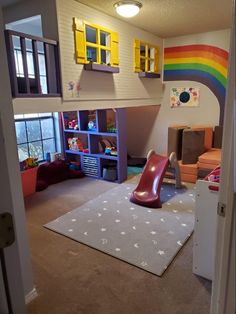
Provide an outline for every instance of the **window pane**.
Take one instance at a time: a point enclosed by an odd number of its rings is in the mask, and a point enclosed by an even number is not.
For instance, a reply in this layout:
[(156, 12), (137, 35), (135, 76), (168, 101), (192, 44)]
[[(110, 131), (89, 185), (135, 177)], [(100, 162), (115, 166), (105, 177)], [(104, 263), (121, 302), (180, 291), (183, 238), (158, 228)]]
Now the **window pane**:
[(48, 91), (47, 86), (47, 80), (46, 76), (40, 76), (40, 80), (41, 90), (43, 94), (47, 94)]
[(40, 126), (40, 124), (38, 120), (34, 121), (27, 121), (26, 123), (27, 127), (28, 139), (29, 142), (39, 140), (41, 139)]
[(27, 141), (25, 125), (25, 122), (16, 122), (15, 125), (17, 141), (17, 144), (24, 143), (28, 142)]
[(110, 46), (110, 33), (109, 33), (102, 31), (100, 33), (100, 44), (104, 46)]
[(33, 118), (38, 118), (39, 114), (37, 113), (31, 113), (27, 114), (24, 114), (24, 118), (26, 119)]
[(27, 52), (27, 60), (28, 76), (30, 78), (35, 78), (34, 64), (33, 59), (33, 54), (31, 52)]
[(140, 55), (145, 57), (145, 47), (146, 46), (142, 45), (140, 47)]
[(46, 75), (46, 70), (45, 59), (45, 55), (43, 54), (38, 54), (39, 65), (39, 69), (40, 75)]
[(28, 52), (32, 52), (32, 40), (31, 39), (27, 39), (26, 37), (25, 41), (26, 45), (26, 49)]
[(93, 43), (97, 43), (97, 31), (96, 29), (89, 26), (86, 26), (86, 41), (89, 42)]
[(39, 117), (51, 117), (52, 115), (52, 113), (39, 113)]
[(25, 116), (22, 114), (16, 114), (18, 115), (14, 115), (14, 119), (21, 119)]
[(154, 59), (154, 53), (155, 49), (154, 48), (150, 48), (150, 58)]
[(143, 72), (147, 71), (145, 69), (145, 59), (141, 59), (140, 62), (140, 68), (142, 72)]
[(44, 46), (43, 42), (37, 41), (37, 49), (38, 53), (44, 53)]
[(45, 159), (43, 157), (42, 142), (40, 141), (35, 142), (29, 143), (29, 149), (30, 157), (37, 158), (40, 160), (41, 160)]
[(43, 146), (44, 154), (48, 152), (55, 152), (55, 141), (54, 139), (50, 139), (48, 140), (44, 140), (43, 142)]
[(41, 120), (41, 124), (42, 136), (43, 139), (48, 138), (52, 138), (54, 135), (54, 130), (53, 121), (50, 117), (49, 119), (45, 119)]
[(93, 62), (97, 62), (97, 49), (92, 47), (87, 47), (87, 60)]
[(101, 63), (105, 63), (106, 64), (110, 63), (110, 51), (105, 50), (101, 50)]
[(21, 37), (16, 36), (12, 36), (13, 40), (13, 45), (14, 49), (21, 49), (20, 38)]
[(22, 145), (18, 145), (18, 157), (20, 162), (28, 158), (29, 157), (28, 152), (28, 148), (27, 144), (20, 144)]
[(23, 63), (21, 50), (14, 50), (15, 63), (16, 69), (16, 75), (19, 77), (24, 77), (24, 74)]
[(151, 60), (149, 62), (149, 70), (150, 72), (154, 72), (154, 62), (155, 61)]

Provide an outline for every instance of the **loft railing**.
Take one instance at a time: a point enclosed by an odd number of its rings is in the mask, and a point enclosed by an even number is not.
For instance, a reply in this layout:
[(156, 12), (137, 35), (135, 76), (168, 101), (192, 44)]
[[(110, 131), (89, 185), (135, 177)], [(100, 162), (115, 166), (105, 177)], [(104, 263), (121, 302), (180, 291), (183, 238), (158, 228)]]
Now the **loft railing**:
[(13, 97), (57, 97), (61, 96), (60, 79), (58, 45), (56, 41), (26, 34), (10, 30), (5, 30), (5, 37), (7, 50), (12, 92)]

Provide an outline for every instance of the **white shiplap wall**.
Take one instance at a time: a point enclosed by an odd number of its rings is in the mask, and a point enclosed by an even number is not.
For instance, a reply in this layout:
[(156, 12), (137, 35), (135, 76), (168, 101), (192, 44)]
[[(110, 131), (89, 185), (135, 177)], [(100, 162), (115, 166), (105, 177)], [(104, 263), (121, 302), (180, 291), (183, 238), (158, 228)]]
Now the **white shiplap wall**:
[[(149, 42), (160, 47), (160, 69), (162, 66), (162, 56), (163, 40), (153, 35), (117, 19), (107, 15), (73, 0), (57, 0), (57, 8), (59, 31), (60, 53), (61, 63), (63, 98), (63, 103), (72, 108), (85, 104), (90, 107), (107, 107), (131, 106), (157, 104), (161, 104), (162, 92), (162, 84), (161, 79), (139, 79), (138, 74), (133, 72), (133, 42), (136, 37), (144, 41)], [(74, 42), (74, 36), (72, 26), (74, 16), (83, 20), (106, 27), (119, 33), (119, 51), (120, 73), (115, 74), (87, 71), (83, 70), (83, 66), (75, 63), (74, 55), (75, 51)], [(68, 81), (79, 82), (81, 89), (79, 95), (75, 92), (68, 91)]]

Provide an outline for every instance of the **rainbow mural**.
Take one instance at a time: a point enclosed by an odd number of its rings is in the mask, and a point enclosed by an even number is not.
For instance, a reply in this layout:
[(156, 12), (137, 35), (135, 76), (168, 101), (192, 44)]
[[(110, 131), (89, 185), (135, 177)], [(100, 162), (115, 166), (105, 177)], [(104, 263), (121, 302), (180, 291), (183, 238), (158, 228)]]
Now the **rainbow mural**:
[(219, 101), (220, 109), (220, 125), (224, 124), (223, 123), (224, 110), (227, 78), (228, 52), (218, 47), (206, 45), (197, 44), (195, 45), (189, 45), (166, 48), (164, 50), (164, 81), (180, 81), (184, 80), (191, 81), (197, 81), (207, 86), (215, 95)]

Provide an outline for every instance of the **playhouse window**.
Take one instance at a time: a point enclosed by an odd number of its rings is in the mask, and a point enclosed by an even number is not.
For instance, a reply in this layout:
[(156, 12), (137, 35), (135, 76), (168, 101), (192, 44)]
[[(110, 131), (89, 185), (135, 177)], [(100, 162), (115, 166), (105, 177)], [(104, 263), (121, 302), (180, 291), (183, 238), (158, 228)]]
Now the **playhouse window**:
[(74, 18), (75, 43), (76, 53), (76, 62), (84, 64), (91, 62), (99, 64), (104, 64), (114, 66), (119, 66), (118, 53), (118, 33), (112, 31), (101, 26), (82, 21)]
[(25, 160), (26, 158), (31, 157), (38, 158), (39, 162), (45, 160), (45, 153), (50, 152), (55, 152), (56, 149), (55, 128), (54, 118), (52, 113), (37, 113), (33, 114), (25, 114), (15, 115), (15, 125), (17, 142), (18, 152), (19, 161)]
[(146, 43), (136, 39), (134, 42), (134, 71), (137, 72), (145, 72), (158, 73), (159, 71), (159, 49), (153, 45)]
[(111, 50), (110, 42), (111, 32), (107, 31), (104, 31), (101, 27), (95, 26), (91, 26), (86, 24), (85, 26), (86, 38), (86, 61), (91, 62), (93, 62), (101, 64), (110, 64), (110, 60)]
[(150, 46), (147, 44), (142, 44), (141, 42), (140, 49), (140, 61), (141, 67), (140, 67), (142, 72), (154, 72), (154, 61), (155, 63), (154, 50), (155, 48)]

